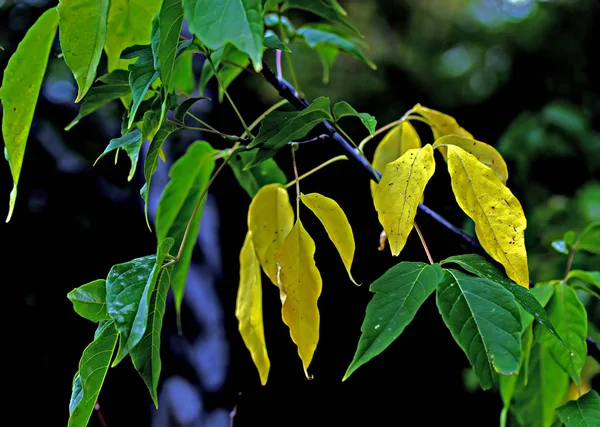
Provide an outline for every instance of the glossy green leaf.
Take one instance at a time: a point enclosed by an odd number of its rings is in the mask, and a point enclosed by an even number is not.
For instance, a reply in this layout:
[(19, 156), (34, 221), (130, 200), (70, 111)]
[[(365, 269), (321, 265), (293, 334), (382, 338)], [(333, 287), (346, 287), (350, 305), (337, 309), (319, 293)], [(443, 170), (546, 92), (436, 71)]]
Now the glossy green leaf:
[(95, 405), (106, 375), (116, 344), (118, 335), (114, 322), (110, 321), (99, 325), (93, 342), (87, 346), (83, 353), (79, 363), (79, 370), (75, 377), (73, 385), (73, 391), (69, 407), (70, 413), (68, 423), (68, 427), (85, 427), (89, 420)]
[(161, 366), (160, 350), (162, 325), (165, 311), (167, 295), (169, 287), (170, 274), (168, 270), (164, 270), (160, 274), (158, 281), (158, 285), (152, 294), (148, 309), (147, 328), (142, 338), (137, 346), (131, 350), (131, 358), (134, 366), (141, 376), (149, 391), (156, 407), (158, 408), (157, 386), (160, 378)]
[(370, 291), (376, 293), (367, 306), (365, 318), (361, 328), (362, 332), (354, 358), (347, 370), (343, 380), (347, 379), (354, 371), (387, 348), (403, 331), (410, 324), (420, 307), (436, 288), (443, 276), (440, 266), (436, 264), (431, 266), (423, 263), (413, 262), (401, 262), (390, 269), (370, 285)]
[(0, 94), (3, 114), (2, 123), (2, 135), (5, 147), (5, 155), (9, 163), (14, 185), (10, 194), (9, 209), (6, 222), (9, 221), (13, 213), (17, 195), (17, 189), (27, 141), (31, 125), (54, 37), (58, 23), (58, 15), (55, 8), (51, 8), (42, 14), (28, 31), (9, 60), (4, 72)]
[(152, 141), (156, 133), (161, 125), (161, 115), (160, 111), (150, 109), (145, 112), (143, 116), (141, 129), (142, 131), (142, 141)]
[(600, 289), (600, 271), (591, 271), (575, 270), (571, 270), (567, 277), (568, 282), (572, 279), (578, 279), (583, 281)]
[(518, 372), (521, 354), (521, 328), (519, 308), (512, 293), (493, 281), (468, 275), (456, 270), (445, 269), (444, 279), (439, 285), (437, 295), (437, 304), (441, 315), (456, 341), (466, 354), (484, 390), (493, 386), (495, 372), (504, 375), (514, 375)]
[(359, 46), (361, 42), (357, 39), (342, 33), (330, 25), (324, 24), (306, 24), (297, 31), (298, 36), (306, 42), (310, 47), (314, 49), (322, 45), (333, 47), (338, 49), (352, 56), (357, 60), (370, 67), (372, 69), (376, 71), (377, 67), (372, 61), (366, 57)]
[(296, 112), (282, 112), (276, 111), (267, 115), (263, 120), (258, 134), (252, 143), (247, 146), (250, 148), (258, 146), (259, 150), (254, 158), (245, 168), (248, 169), (274, 156), (276, 152), (290, 142), (304, 137), (307, 133), (324, 120), (332, 120), (330, 113), (330, 102), (328, 97), (319, 97), (312, 102), (310, 106), (303, 110)]
[[(211, 54), (211, 58), (217, 71), (220, 83), (218, 87), (219, 98), (219, 102), (223, 102), (224, 92), (223, 88), (227, 89), (232, 82), (237, 78), (250, 63), (248, 55), (231, 45), (218, 49)], [(203, 93), (207, 84), (214, 75), (214, 71), (209, 61), (205, 61), (203, 67), (200, 79), (199, 89), (201, 94)]]
[(587, 313), (573, 288), (561, 282), (555, 288), (554, 294), (548, 304), (548, 318), (556, 327), (557, 332), (563, 339), (567, 347), (563, 346), (548, 334), (545, 330), (540, 333), (540, 342), (547, 345), (553, 357), (557, 362), (571, 377), (576, 383), (580, 384), (580, 374), (587, 356), (586, 338), (587, 334)]
[(158, 71), (155, 70), (152, 48), (148, 45), (142, 46), (138, 45), (123, 50), (122, 58), (130, 59), (137, 57), (137, 61), (129, 66), (129, 84), (133, 95), (132, 104), (129, 113), (129, 119), (128, 126), (130, 129), (133, 125), (137, 110), (144, 99), (151, 85), (158, 77)]
[[(171, 179), (165, 188), (158, 205), (155, 222), (157, 239), (160, 243), (168, 237), (173, 238), (175, 242), (173, 247), (178, 250), (182, 242), (187, 224), (209, 180), (215, 165), (214, 157), (215, 151), (209, 144), (203, 141), (197, 141), (190, 146), (184, 155), (179, 158), (172, 166), (169, 175)], [(192, 220), (180, 260), (174, 265), (171, 275), (171, 284), (175, 298), (176, 308), (179, 313), (183, 296), (187, 274), (191, 260), (192, 252), (195, 245), (205, 199), (204, 197)]]
[(182, 0), (163, 0), (161, 8), (158, 17), (158, 24), (159, 44), (157, 53), (159, 74), (166, 93), (172, 92), (172, 80), (175, 63), (175, 58), (184, 17)]
[(193, 68), (193, 58), (194, 52), (188, 52), (190, 51), (182, 53), (179, 57), (176, 58), (172, 80), (172, 88), (178, 93), (185, 95), (189, 95), (193, 93), (195, 88), (196, 83)]
[(195, 97), (189, 98), (185, 100), (177, 107), (175, 115), (175, 119), (181, 122), (184, 122), (185, 117), (191, 107), (197, 102), (206, 99), (210, 99), (206, 97), (201, 96), (199, 97)]
[(587, 226), (584, 230), (579, 236), (577, 240), (577, 250), (585, 250), (591, 252), (595, 254), (600, 255), (600, 222), (594, 222)]
[(262, 186), (273, 183), (284, 184), (287, 182), (287, 178), (274, 159), (268, 159), (255, 167), (250, 169), (245, 169), (246, 165), (254, 158), (258, 150), (254, 149), (246, 152), (240, 152), (232, 156), (228, 163), (232, 170), (239, 184), (248, 194), (252, 199)]
[(558, 417), (565, 425), (565, 427), (595, 427), (600, 426), (600, 397), (596, 391), (590, 389), (590, 391), (576, 400), (567, 402), (557, 409)]
[[(533, 295), (538, 302), (543, 308), (546, 307), (552, 296), (554, 292), (554, 286), (549, 284), (544, 284), (538, 283), (535, 287), (529, 290), (530, 294)], [(534, 315), (529, 311), (522, 309), (521, 312), (521, 319), (523, 330), (533, 323), (534, 319)], [(541, 316), (546, 318), (541, 320), (543, 321), (547, 318), (547, 314), (544, 309), (544, 315)], [(515, 295), (518, 303), (520, 299)], [(528, 307), (532, 308), (531, 303)], [(521, 309), (523, 306), (521, 303)], [(545, 326), (541, 323), (544, 328)], [(539, 306), (537, 310), (539, 311)], [(551, 329), (554, 330), (554, 327)]]
[(106, 303), (106, 281), (103, 279), (96, 280), (76, 288), (67, 294), (68, 299), (72, 302), (74, 311), (82, 317), (94, 322), (98, 322), (104, 320), (110, 320), (107, 310)]
[(199, 38), (202, 43), (211, 50), (216, 50), (230, 43), (249, 56), (257, 72), (262, 69), (263, 23), (262, 0), (184, 0), (183, 4), (190, 31)]
[(282, 10), (283, 11), (290, 9), (296, 9), (308, 11), (313, 13), (332, 22), (340, 24), (360, 35), (360, 32), (345, 19), (343, 14), (340, 13), (341, 9), (337, 3), (329, 0), (287, 0), (283, 3)]
[(57, 10), (59, 15), (60, 37), (60, 43), (65, 61), (73, 73), (78, 85), (78, 94), (75, 102), (79, 102), (85, 95), (93, 84), (96, 75), (96, 71), (105, 44), (110, 0), (60, 0)]
[(160, 9), (163, 0), (111, 0), (106, 38), (105, 49), (108, 60), (108, 69), (111, 71), (118, 68), (125, 69), (131, 62), (121, 58), (121, 52), (128, 46), (149, 44), (150, 40), (151, 26), (153, 19)]
[(340, 101), (334, 105), (333, 110), (334, 119), (337, 123), (342, 117), (351, 116), (358, 117), (369, 132), (372, 136), (374, 133), (377, 125), (377, 121), (375, 117), (367, 113), (358, 113), (351, 105), (344, 101)]
[(268, 35), (264, 34), (266, 35), (263, 42), (264, 46), (270, 49), (281, 50), (281, 51), (291, 53), (291, 51), (288, 46), (279, 39), (276, 34), (272, 32)]
[(121, 149), (125, 151), (131, 160), (131, 167), (127, 180), (131, 181), (135, 173), (142, 143), (142, 132), (140, 129), (136, 129), (131, 132), (118, 138), (112, 139), (104, 151), (98, 158), (94, 164), (108, 153), (116, 149)]

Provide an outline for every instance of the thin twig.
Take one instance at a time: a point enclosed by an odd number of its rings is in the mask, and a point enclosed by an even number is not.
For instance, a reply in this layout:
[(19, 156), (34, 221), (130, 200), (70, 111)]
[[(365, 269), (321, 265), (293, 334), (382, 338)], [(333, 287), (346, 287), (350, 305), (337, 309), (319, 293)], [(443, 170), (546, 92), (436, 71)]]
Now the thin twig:
[[(250, 130), (252, 130), (259, 124), (260, 124), (265, 117), (272, 112), (276, 110), (289, 102), (285, 98), (277, 103), (270, 107), (255, 120), (249, 127)], [(246, 132), (245, 132), (240, 136), (243, 137), (247, 137)]]
[[(321, 169), (337, 161), (342, 160), (348, 160), (348, 158), (344, 155), (340, 155), (326, 161), (318, 166), (298, 177), (298, 181), (299, 181), (311, 175)], [(296, 182), (292, 181), (283, 186), (287, 189), (292, 186)]]
[(418, 226), (416, 222), (414, 222), (414, 226), (418, 234), (423, 247), (426, 253), (428, 259), (431, 265), (435, 264), (434, 263), (434, 262), (431, 255), (423, 235)]
[(217, 131), (216, 129), (209, 124), (197, 117), (188, 111), (187, 113), (186, 111), (186, 115), (190, 116), (193, 119), (202, 125), (208, 128), (214, 130), (212, 131)]
[(100, 424), (103, 427), (108, 427), (108, 426), (102, 413), (101, 410), (99, 401), (96, 401), (96, 403), (94, 407), (94, 411), (95, 411)]
[(296, 214), (298, 221), (300, 218), (300, 208), (299, 210), (300, 202), (300, 191), (299, 182), (300, 180), (298, 174), (296, 158), (295, 153), (298, 147), (298, 145), (291, 145), (293, 167), (295, 179), (296, 193)]
[(569, 254), (567, 265), (565, 271), (565, 275), (563, 281), (564, 282), (566, 283), (571, 269), (574, 257), (575, 252), (579, 243), (579, 241), (577, 241), (571, 248)]

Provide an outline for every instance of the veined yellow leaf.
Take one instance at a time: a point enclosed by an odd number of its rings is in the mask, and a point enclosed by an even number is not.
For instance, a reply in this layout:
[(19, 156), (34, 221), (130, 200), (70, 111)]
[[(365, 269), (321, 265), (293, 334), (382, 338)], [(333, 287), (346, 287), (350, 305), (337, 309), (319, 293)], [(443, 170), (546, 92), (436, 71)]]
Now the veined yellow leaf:
[(375, 192), (374, 203), (381, 223), (387, 236), (393, 256), (399, 255), (405, 244), (409, 234), (413, 227), (418, 205), (422, 199), (425, 186), (435, 171), (435, 164), (432, 146), (428, 144), (419, 149), (410, 149), (395, 161), (387, 165)]
[[(483, 142), (477, 141), (471, 138), (463, 137), (455, 135), (447, 135), (438, 139), (433, 146), (434, 148), (443, 147), (447, 145), (454, 145), (460, 147), (476, 157), (481, 162), (492, 169), (500, 181), (505, 184), (508, 177), (508, 172), (506, 164), (503, 158), (495, 148)], [(445, 158), (447, 157), (445, 153), (443, 153)]]
[(503, 265), (508, 276), (517, 283), (527, 288), (529, 287), (529, 277), (524, 237), (524, 231), (526, 227), (526, 219), (521, 204), (508, 188), (501, 182), (490, 168), (482, 163), (474, 156), (458, 146), (448, 145), (448, 168), (451, 178), (453, 192), (460, 207), (475, 223), (476, 234), (482, 246), (490, 256)]
[(256, 255), (252, 238), (252, 233), (248, 231), (240, 253), (240, 279), (236, 304), (236, 316), (238, 320), (240, 333), (247, 348), (259, 373), (262, 385), (266, 384), (270, 368), (270, 361), (267, 352), (264, 334), (262, 303), (262, 290), (260, 266)]
[[(421, 142), (419, 136), (413, 126), (407, 121), (405, 121), (390, 130), (378, 145), (375, 151), (372, 164), (375, 169), (382, 172), (387, 164), (394, 161), (404, 154), (407, 150), (421, 147)], [(374, 196), (377, 183), (371, 180), (371, 194)]]
[(315, 245), (313, 240), (303, 227), (302, 222), (298, 218), (296, 223), (275, 255), (276, 260), (280, 267), (280, 283), (287, 296), (283, 302), (282, 313), (283, 321), (289, 327), (291, 338), (298, 348), (298, 353), (302, 361), (306, 377), (310, 378), (307, 370), (312, 360), (319, 338), (319, 327), (320, 319), (317, 304), (322, 288), (322, 280), (314, 261)]
[(307, 195), (301, 194), (301, 200), (307, 208), (313, 212), (324, 226), (331, 240), (336, 247), (345, 266), (351, 281), (356, 285), (358, 285), (351, 275), (351, 267), (355, 251), (355, 242), (352, 229), (344, 212), (338, 204), (334, 200), (317, 193), (312, 193)]
[(294, 216), (293, 210), (290, 204), (287, 191), (278, 184), (271, 184), (262, 187), (253, 199), (248, 212), (248, 228), (251, 232), (254, 245), (259, 262), (266, 274), (273, 283), (279, 287), (278, 280), (278, 269), (274, 256), (276, 251), (280, 248), (293, 226)]
[(424, 107), (417, 103), (413, 109), (413, 111), (421, 115), (427, 119), (432, 130), (435, 141), (436, 140), (441, 137), (447, 135), (456, 135), (464, 137), (473, 138), (472, 134), (471, 134), (459, 125), (453, 117), (435, 110)]

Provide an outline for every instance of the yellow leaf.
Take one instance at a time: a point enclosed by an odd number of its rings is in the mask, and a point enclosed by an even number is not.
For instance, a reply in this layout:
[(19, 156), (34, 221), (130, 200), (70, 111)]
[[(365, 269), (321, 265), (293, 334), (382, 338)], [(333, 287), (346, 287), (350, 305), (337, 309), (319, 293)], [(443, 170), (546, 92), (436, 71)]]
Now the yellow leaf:
[(239, 324), (239, 330), (244, 342), (250, 353), (253, 361), (258, 370), (262, 385), (266, 384), (270, 368), (270, 361), (267, 352), (264, 334), (262, 303), (261, 273), (252, 238), (252, 233), (248, 231), (239, 257), (240, 265), (240, 279), (236, 304), (236, 314)]
[(412, 149), (403, 154), (399, 159), (387, 165), (383, 172), (382, 178), (376, 189), (374, 200), (375, 208), (378, 212), (379, 220), (388, 238), (392, 255), (397, 256), (404, 247), (409, 234), (413, 227), (414, 219), (426, 185), (433, 174), (435, 169), (435, 164), (432, 146), (428, 144), (420, 149)]
[(526, 219), (521, 204), (508, 188), (499, 180), (491, 169), (479, 161), (476, 157), (457, 146), (449, 145), (448, 150), (448, 168), (451, 178), (453, 192), (460, 207), (475, 223), (476, 234), (482, 246), (490, 256), (503, 265), (508, 276), (517, 283), (527, 288), (529, 287), (529, 277), (524, 237), (524, 231), (526, 227)]
[(317, 304), (322, 288), (322, 280), (314, 261), (315, 245), (313, 240), (303, 227), (302, 222), (298, 218), (296, 223), (279, 250), (275, 253), (275, 258), (280, 267), (280, 283), (287, 296), (283, 304), (282, 311), (283, 322), (289, 327), (291, 338), (298, 348), (298, 353), (302, 361), (306, 378), (311, 378), (307, 371), (313, 357), (319, 338), (319, 327), (320, 319)]
[(434, 148), (443, 147), (447, 145), (454, 145), (460, 147), (476, 157), (481, 162), (492, 169), (500, 181), (505, 184), (508, 177), (508, 172), (506, 164), (503, 158), (495, 148), (483, 142), (477, 141), (471, 138), (462, 137), (454, 135), (448, 135), (438, 139), (433, 146)]
[[(390, 130), (378, 145), (375, 151), (372, 164), (375, 169), (382, 172), (387, 164), (396, 160), (408, 150), (421, 147), (421, 142), (419, 136), (414, 128), (408, 121), (404, 121), (399, 125)], [(377, 183), (371, 180), (371, 194), (374, 195)]]
[(435, 110), (424, 107), (417, 103), (413, 109), (413, 111), (421, 115), (427, 119), (432, 130), (435, 140), (446, 135), (457, 135), (470, 138), (474, 138), (471, 134), (463, 128), (459, 126), (456, 120), (450, 116)]
[(351, 275), (351, 267), (355, 251), (355, 242), (352, 229), (344, 212), (336, 201), (317, 193), (312, 193), (307, 195), (301, 194), (301, 199), (305, 206), (313, 212), (324, 226), (331, 240), (336, 247), (345, 266), (351, 281), (356, 285), (358, 285)]
[(293, 226), (294, 214), (289, 199), (287, 191), (278, 184), (271, 184), (262, 187), (253, 198), (248, 214), (248, 228), (252, 233), (252, 238), (258, 259), (265, 273), (274, 284), (278, 286), (277, 275), (278, 271), (274, 256)]

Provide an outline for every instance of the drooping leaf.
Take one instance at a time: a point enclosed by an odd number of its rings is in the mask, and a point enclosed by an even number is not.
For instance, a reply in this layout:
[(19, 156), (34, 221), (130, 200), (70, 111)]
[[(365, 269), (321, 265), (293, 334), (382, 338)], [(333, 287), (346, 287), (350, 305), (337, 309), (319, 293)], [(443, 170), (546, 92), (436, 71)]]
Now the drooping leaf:
[(260, 188), (266, 185), (275, 183), (284, 185), (287, 181), (286, 176), (276, 163), (274, 159), (268, 159), (255, 167), (250, 169), (245, 169), (246, 165), (254, 158), (258, 149), (248, 151), (240, 152), (232, 156), (228, 163), (241, 187), (246, 191), (251, 198), (258, 192)]
[(368, 66), (374, 71), (378, 68), (371, 60), (366, 57), (359, 46), (361, 42), (355, 38), (342, 33), (330, 25), (324, 24), (308, 24), (301, 27), (297, 32), (298, 36), (308, 44), (311, 48), (315, 49), (321, 46), (326, 46), (333, 47), (352, 56), (357, 60)]
[(5, 69), (0, 94), (3, 114), (2, 123), (2, 135), (5, 147), (5, 156), (9, 164), (13, 181), (13, 188), (10, 194), (9, 209), (6, 221), (9, 221), (13, 213), (17, 195), (17, 189), (27, 141), (31, 125), (54, 37), (58, 23), (58, 15), (55, 8), (51, 8), (42, 14), (28, 31), (9, 60)]
[(550, 320), (555, 326), (558, 333), (566, 343), (566, 347), (552, 338), (546, 330), (542, 330), (539, 338), (540, 342), (548, 346), (552, 356), (563, 369), (578, 385), (580, 381), (580, 374), (587, 356), (587, 346), (586, 342), (587, 330), (587, 313), (573, 288), (563, 283), (555, 285), (555, 291), (548, 305), (548, 315)]
[(508, 170), (505, 161), (498, 151), (493, 147), (483, 142), (475, 140), (471, 138), (454, 135), (448, 135), (438, 138), (434, 144), (434, 148), (440, 147), (441, 148), (447, 145), (453, 145), (459, 147), (473, 155), (482, 163), (492, 169), (500, 181), (505, 185), (508, 178)]
[(365, 318), (361, 328), (362, 333), (352, 362), (348, 368), (343, 380), (347, 379), (354, 371), (387, 348), (403, 331), (410, 324), (420, 307), (436, 288), (443, 276), (440, 266), (436, 264), (431, 266), (423, 263), (413, 262), (401, 262), (390, 269), (370, 285), (370, 291), (376, 293), (367, 306)]
[(344, 101), (342, 101), (335, 104), (333, 108), (333, 113), (334, 119), (337, 123), (342, 117), (351, 116), (358, 117), (369, 132), (372, 136), (375, 131), (377, 125), (377, 121), (375, 117), (367, 113), (358, 113), (351, 105)]
[(185, 52), (176, 58), (172, 79), (172, 86), (176, 93), (179, 93), (185, 95), (189, 95), (194, 92), (196, 84), (193, 68), (193, 58), (194, 52)]
[(577, 240), (578, 241), (577, 248), (579, 250), (585, 250), (595, 254), (600, 255), (600, 222), (595, 222), (590, 224), (589, 224), (579, 236)]
[(305, 375), (309, 378), (308, 369), (313, 357), (319, 338), (319, 331), (320, 319), (317, 302), (322, 290), (322, 279), (314, 261), (315, 245), (313, 240), (304, 228), (299, 218), (275, 254), (275, 259), (280, 267), (279, 276), (282, 295), (282, 315), (284, 323), (289, 327), (292, 340), (298, 347), (298, 352), (303, 364)]
[(419, 114), (427, 119), (432, 131), (435, 140), (436, 140), (445, 135), (456, 135), (468, 138), (473, 138), (473, 135), (459, 125), (453, 117), (432, 109), (430, 109), (419, 104), (412, 108), (414, 112)]
[(168, 293), (170, 276), (170, 267), (160, 273), (158, 280), (158, 285), (151, 295), (150, 302), (148, 309), (147, 325), (145, 333), (137, 346), (130, 352), (133, 365), (141, 376), (149, 391), (156, 407), (158, 407), (157, 387), (159, 382), (162, 365), (160, 356), (161, 334), (163, 319), (165, 311), (167, 294)]
[(160, 111), (154, 109), (150, 109), (145, 112), (143, 116), (141, 129), (142, 131), (142, 141), (152, 141), (156, 133), (161, 125), (161, 115)]
[(189, 98), (185, 100), (177, 107), (175, 115), (175, 119), (181, 122), (184, 122), (185, 117), (191, 107), (197, 102), (206, 99), (210, 99), (206, 97), (201, 96), (199, 97), (195, 97)]
[(271, 31), (268, 35), (266, 34), (263, 42), (264, 46), (270, 49), (280, 50), (285, 52), (292, 53), (288, 46), (279, 39), (275, 33)]
[(99, 156), (94, 164), (108, 153), (116, 149), (121, 149), (125, 151), (131, 160), (131, 168), (127, 180), (131, 181), (135, 173), (142, 143), (142, 132), (140, 129), (136, 129), (131, 132), (120, 137), (112, 139), (102, 154)]
[(281, 288), (278, 282), (278, 269), (275, 260), (275, 254), (282, 245), (286, 236), (292, 231), (294, 216), (287, 191), (278, 184), (270, 184), (261, 187), (251, 202), (248, 213), (248, 228), (252, 235), (254, 245), (259, 262), (265, 273), (275, 285)]
[[(211, 57), (218, 75), (220, 84), (218, 87), (219, 102), (223, 102), (224, 92), (229, 86), (243, 71), (250, 63), (248, 55), (231, 45), (228, 45), (212, 52)], [(205, 61), (203, 67), (200, 79), (199, 88), (200, 93), (203, 94), (206, 86), (210, 80), (215, 75), (212, 66), (209, 61)]]
[[(165, 188), (158, 205), (155, 222), (157, 239), (160, 243), (168, 237), (174, 238), (174, 249), (178, 250), (182, 242), (188, 222), (206, 187), (215, 165), (214, 156), (215, 150), (205, 141), (196, 141), (188, 149), (172, 166), (169, 175), (171, 179)], [(193, 249), (195, 245), (203, 208), (206, 198), (204, 197), (190, 222), (189, 232), (180, 259), (174, 266), (171, 275), (171, 284), (175, 299), (176, 311), (180, 312), (181, 304)]]
[(239, 258), (240, 266), (240, 278), (236, 304), (236, 317), (238, 321), (240, 333), (258, 371), (262, 385), (266, 384), (270, 368), (270, 361), (267, 352), (264, 334), (262, 302), (262, 287), (260, 266), (255, 251), (251, 232), (249, 231), (246, 236)]
[[(411, 149), (418, 149), (422, 146), (419, 136), (413, 126), (407, 121), (403, 121), (400, 125), (396, 126), (390, 130), (378, 145), (374, 153), (372, 165), (377, 171), (383, 171), (388, 163), (392, 162), (398, 159), (407, 151)], [(370, 184), (372, 196), (374, 196), (377, 185), (373, 180)]]
[(590, 391), (576, 400), (567, 402), (557, 409), (558, 417), (565, 425), (565, 427), (593, 427), (600, 426), (600, 397), (596, 391), (590, 389)]
[(332, 22), (340, 24), (360, 35), (360, 32), (345, 19), (343, 14), (340, 13), (341, 8), (334, 6), (338, 3), (327, 0), (286, 0), (283, 4), (281, 10), (285, 11), (289, 9), (298, 9), (308, 11), (313, 13)]
[(475, 231), (479, 241), (487, 253), (495, 260), (503, 265), (508, 276), (518, 284), (525, 287), (529, 287), (529, 276), (524, 238), (524, 233), (527, 223), (521, 204), (508, 188), (499, 180), (491, 169), (479, 161), (476, 157), (457, 146), (448, 146), (448, 168), (452, 183), (452, 188), (456, 199), (460, 207), (475, 223)]
[(328, 84), (330, 76), (330, 71), (336, 59), (339, 52), (339, 48), (331, 46), (332, 45), (318, 44), (314, 49), (318, 56), (321, 62), (323, 71), (323, 75), (322, 80), (323, 84)]
[(330, 113), (330, 100), (326, 97), (319, 97), (312, 102), (310, 106), (303, 110), (296, 112), (282, 112), (276, 111), (269, 114), (263, 119), (258, 135), (248, 147), (251, 148), (258, 146), (259, 150), (254, 159), (246, 166), (246, 170), (274, 156), (276, 152), (290, 142), (295, 141), (303, 137), (318, 124), (325, 120), (332, 120)]
[(422, 148), (408, 150), (400, 158), (386, 166), (383, 172), (381, 180), (378, 184), (375, 192), (374, 201), (375, 208), (378, 213), (379, 220), (387, 235), (393, 256), (398, 256), (405, 245), (409, 234), (413, 228), (418, 205), (422, 200), (425, 187), (435, 170), (435, 162), (431, 145), (427, 145)]
[(128, 127), (131, 128), (134, 122), (137, 110), (144, 99), (152, 83), (159, 77), (159, 72), (155, 70), (153, 52), (149, 44), (145, 46), (134, 46), (123, 51), (122, 58), (128, 59), (137, 57), (137, 61), (129, 66), (129, 84), (133, 95), (132, 104), (129, 113), (129, 118)]
[(93, 342), (87, 346), (83, 353), (79, 363), (79, 370), (75, 377), (73, 385), (73, 392), (69, 406), (70, 414), (68, 423), (68, 427), (85, 427), (89, 420), (95, 405), (106, 375), (116, 345), (118, 334), (114, 322), (110, 321), (99, 325)]
[(600, 289), (600, 271), (591, 271), (575, 270), (571, 270), (567, 276), (567, 280), (574, 279), (578, 279), (583, 281)]
[(351, 269), (355, 251), (355, 243), (352, 229), (344, 212), (338, 204), (334, 200), (317, 193), (312, 193), (308, 194), (301, 194), (301, 202), (314, 213), (325, 228), (331, 240), (335, 245), (347, 271), (350, 279), (355, 285), (358, 285), (352, 276)]
[(148, 44), (150, 41), (152, 20), (159, 11), (163, 0), (111, 0), (108, 22), (106, 41), (104, 48), (107, 54), (109, 71), (119, 68), (124, 70), (131, 61), (121, 59), (121, 52), (126, 48), (130, 46)]
[(60, 43), (65, 61), (73, 73), (78, 85), (78, 94), (75, 102), (79, 102), (85, 95), (93, 84), (96, 74), (96, 70), (102, 54), (106, 38), (107, 25), (110, 0), (60, 0), (57, 10), (59, 15), (60, 37)]
[(183, 4), (190, 31), (200, 39), (204, 45), (213, 50), (218, 49), (230, 43), (245, 53), (251, 58), (255, 71), (259, 72), (262, 68), (262, 51), (264, 31), (263, 26), (262, 0), (184, 0)]
[(182, 0), (163, 0), (161, 8), (158, 17), (158, 26), (159, 42), (157, 55), (158, 63), (158, 71), (166, 93), (172, 92), (172, 80), (175, 63), (176, 53), (184, 17), (184, 13), (182, 4)]
[(471, 276), (455, 270), (445, 269), (444, 280), (439, 284), (436, 301), (441, 315), (456, 341), (466, 354), (484, 390), (492, 387), (494, 380), (494, 372), (504, 375), (516, 375), (520, 366), (521, 336), (521, 327), (519, 309), (512, 294), (499, 284), (489, 280)]
[(106, 306), (106, 281), (103, 279), (96, 280), (76, 288), (67, 294), (68, 299), (72, 302), (74, 311), (81, 316), (93, 322), (98, 322), (104, 320), (110, 320)]

